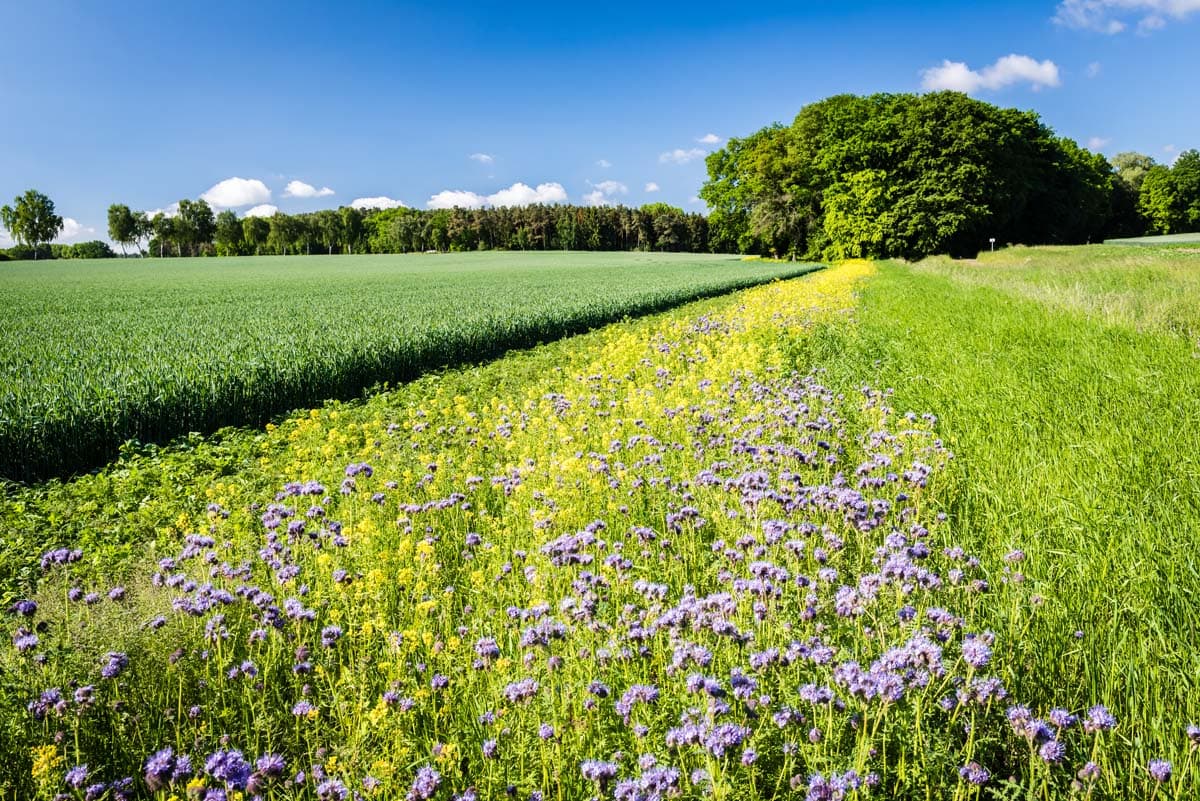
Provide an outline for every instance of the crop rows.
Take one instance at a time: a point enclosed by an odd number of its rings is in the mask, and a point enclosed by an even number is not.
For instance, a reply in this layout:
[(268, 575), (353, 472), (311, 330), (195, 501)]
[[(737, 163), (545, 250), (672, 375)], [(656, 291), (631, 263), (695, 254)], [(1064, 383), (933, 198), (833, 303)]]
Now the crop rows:
[(0, 272), (4, 322), (0, 329), (0, 477), (28, 480), (90, 468), (111, 459), (125, 441), (160, 442), (188, 432), (261, 422), (280, 412), (332, 398), (350, 398), (377, 384), (404, 381), (432, 368), (487, 359), (510, 349), (550, 340), (622, 318), (810, 269), (810, 265), (747, 263), (730, 258), (657, 254), (495, 254), (435, 257), (346, 257), (289, 259), (17, 265)]

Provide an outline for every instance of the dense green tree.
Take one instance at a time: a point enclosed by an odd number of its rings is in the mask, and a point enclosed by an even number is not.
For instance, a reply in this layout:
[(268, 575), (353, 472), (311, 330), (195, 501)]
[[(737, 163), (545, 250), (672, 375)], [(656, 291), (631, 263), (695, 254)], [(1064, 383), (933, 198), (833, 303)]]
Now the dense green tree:
[(273, 253), (280, 255), (286, 255), (293, 252), (300, 234), (300, 227), (295, 218), (277, 211), (268, 219), (269, 227), (266, 243)]
[(173, 233), (180, 256), (186, 247), (190, 255), (197, 255), (203, 246), (211, 243), (216, 230), (215, 219), (211, 208), (205, 200), (201, 199), (195, 201), (184, 199), (179, 201), (178, 215), (176, 216)]
[(1155, 165), (1148, 170), (1142, 181), (1138, 198), (1138, 210), (1146, 220), (1151, 232), (1159, 234), (1170, 234), (1178, 231), (1183, 220), (1180, 210), (1175, 185), (1169, 168), (1162, 165)]
[(342, 224), (342, 232), (346, 253), (353, 254), (360, 244), (363, 233), (363, 213), (358, 209), (347, 206), (339, 207)]
[(1170, 170), (1177, 201), (1177, 207), (1182, 230), (1190, 232), (1200, 231), (1200, 151), (1193, 149), (1181, 153)]
[(578, 227), (574, 210), (568, 209), (563, 209), (560, 214), (556, 222), (556, 233), (559, 245), (564, 250), (570, 250), (575, 249)]
[(835, 96), (801, 108), (791, 126), (771, 125), (744, 139), (733, 139), (707, 159), (709, 178), (700, 193), (711, 209), (708, 236), (713, 247), (766, 254), (840, 258), (853, 255), (918, 257), (931, 253), (974, 254), (993, 237), (1005, 242), (1085, 242), (1100, 236), (1112, 212), (1113, 176), (1106, 160), (1058, 137), (1032, 113), (997, 107), (952, 91), (919, 95)]
[(266, 218), (255, 216), (248, 216), (242, 220), (243, 240), (247, 248), (253, 251), (254, 255), (261, 255), (262, 247), (266, 244), (270, 231), (270, 223)]
[(245, 245), (242, 221), (237, 217), (236, 213), (230, 210), (225, 210), (216, 215), (213, 241), (215, 246), (217, 255), (222, 256), (240, 255), (245, 251)]
[(70, 252), (67, 258), (84, 259), (94, 259), (113, 258), (115, 254), (107, 243), (99, 240), (81, 242), (69, 246)]
[(123, 254), (125, 254), (125, 246), (137, 244), (140, 232), (138, 216), (133, 213), (127, 205), (121, 204), (111, 204), (107, 211), (108, 233), (111, 240), (121, 245)]
[(320, 241), (327, 251), (327, 255), (333, 253), (334, 248), (341, 245), (343, 237), (343, 231), (342, 218), (335, 210), (324, 210), (315, 213), (315, 228)]
[(1149, 170), (1155, 166), (1155, 162), (1152, 157), (1139, 153), (1127, 151), (1115, 155), (1111, 161), (1111, 165), (1119, 181), (1131, 189), (1135, 195), (1140, 191), (1142, 183)]
[(149, 222), (149, 228), (153, 238), (151, 244), (158, 243), (159, 257), (164, 257), (166, 247), (176, 241), (176, 228), (175, 219), (159, 211)]
[(33, 258), (37, 260), (39, 247), (52, 241), (61, 232), (64, 223), (62, 217), (55, 213), (55, 205), (49, 197), (33, 189), (29, 189), (22, 195), (15, 197), (13, 206), (6, 205), (0, 208), (0, 222), (18, 244), (27, 245), (33, 249)]

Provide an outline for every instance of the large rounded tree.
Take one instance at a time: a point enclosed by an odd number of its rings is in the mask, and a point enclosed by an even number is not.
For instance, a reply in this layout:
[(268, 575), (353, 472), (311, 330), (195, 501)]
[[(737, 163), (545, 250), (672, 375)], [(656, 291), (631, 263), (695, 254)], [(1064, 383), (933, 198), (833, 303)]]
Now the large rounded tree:
[(32, 247), (36, 260), (38, 246), (51, 242), (63, 229), (63, 218), (55, 213), (55, 206), (51, 198), (31, 188), (22, 195), (15, 198), (13, 207), (6, 205), (0, 208), (0, 221), (17, 243)]

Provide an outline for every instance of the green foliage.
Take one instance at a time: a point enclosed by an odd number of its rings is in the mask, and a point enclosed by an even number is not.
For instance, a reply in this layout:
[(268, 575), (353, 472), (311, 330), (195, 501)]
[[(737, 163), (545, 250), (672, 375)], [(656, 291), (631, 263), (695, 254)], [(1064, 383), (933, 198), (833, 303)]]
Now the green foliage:
[[(199, 224), (192, 219), (202, 201), (181, 201), (179, 217), (157, 219), (151, 250), (158, 255), (288, 255), (376, 253), (465, 252), (480, 250), (577, 250), (602, 251), (727, 252), (738, 248), (710, 242), (710, 222), (703, 216), (658, 202), (641, 208), (556, 205), (470, 209), (461, 208), (426, 210), (406, 208), (360, 210), (348, 207), (305, 214), (276, 213), (268, 218), (245, 218), (238, 221), (229, 210), (211, 220), (211, 209)], [(143, 218), (134, 212), (135, 222)]]
[(111, 204), (107, 212), (109, 238), (123, 247), (129, 245), (136, 246), (142, 234), (142, 224), (139, 215), (135, 215), (127, 205), (121, 204)]
[(6, 205), (0, 208), (0, 222), (18, 244), (30, 246), (35, 260), (38, 256), (39, 247), (53, 240), (63, 228), (63, 218), (55, 213), (55, 205), (47, 196), (33, 189), (29, 189), (22, 195), (15, 198), (13, 207)]
[(102, 259), (113, 258), (115, 255), (108, 243), (100, 240), (94, 240), (77, 243), (69, 246), (69, 255), (62, 256), (63, 258), (86, 259)]
[(734, 139), (708, 158), (709, 179), (700, 193), (713, 210), (710, 224), (714, 241), (752, 253), (838, 257), (849, 255), (918, 257), (932, 253), (974, 254), (993, 236), (1002, 242), (1085, 242), (1100, 235), (1111, 214), (1112, 179), (1108, 162), (1055, 135), (1032, 113), (999, 108), (958, 93), (942, 92), (919, 95), (835, 96), (802, 108), (791, 126), (772, 125), (744, 139)]
[(1180, 214), (1178, 198), (1170, 168), (1157, 164), (1146, 172), (1140, 189), (1138, 199), (1138, 210), (1147, 221), (1151, 232), (1165, 234), (1178, 232), (1182, 220)]
[[(1200, 327), (1200, 256), (1187, 251), (1092, 247), (1016, 249), (979, 256), (979, 264), (936, 258), (911, 266), (886, 264), (862, 295), (854, 335), (828, 364), (846, 389), (868, 382), (895, 388), (895, 408), (930, 411), (940, 418), (939, 430), (956, 456), (946, 500), (951, 522), (988, 561), (1018, 547), (1028, 554), (1020, 569), (1031, 593), (1043, 599), (1007, 656), (1006, 684), (1016, 697), (1036, 697), (1046, 706), (1077, 708), (1102, 696), (1120, 721), (1122, 771), (1144, 775), (1147, 760), (1166, 755), (1188, 776), (1177, 797), (1194, 797), (1198, 777), (1183, 727), (1200, 719), (1200, 678), (1194, 666), (1200, 640), (1194, 545), (1200, 538), (1200, 429), (1200, 375), (1195, 368)], [(982, 624), (1000, 633), (1010, 627), (1012, 610), (991, 602), (980, 608)], [(1150, 790), (1124, 786), (1103, 797), (1151, 798)]]
[[(407, 380), (430, 368), (494, 357), (508, 349), (556, 338), (616, 319), (807, 269), (765, 264), (747, 265), (727, 257), (533, 254), (527, 257), (497, 254), (437, 258), (371, 256), (261, 262), (250, 259), (161, 263), (125, 261), (79, 270), (65, 266), (52, 272), (6, 266), (0, 284), (12, 321), (0, 333), (0, 474), (23, 479), (91, 467), (110, 459), (124, 440), (161, 441), (192, 431), (211, 431), (225, 425), (259, 422), (288, 409), (330, 398), (353, 398), (376, 383)], [(295, 219), (279, 214), (270, 220), (273, 235)], [(193, 240), (171, 234), (180, 247)]]
[(246, 251), (243, 222), (237, 217), (236, 213), (230, 210), (225, 210), (218, 214), (215, 220), (214, 239), (217, 255), (222, 256), (244, 255)]

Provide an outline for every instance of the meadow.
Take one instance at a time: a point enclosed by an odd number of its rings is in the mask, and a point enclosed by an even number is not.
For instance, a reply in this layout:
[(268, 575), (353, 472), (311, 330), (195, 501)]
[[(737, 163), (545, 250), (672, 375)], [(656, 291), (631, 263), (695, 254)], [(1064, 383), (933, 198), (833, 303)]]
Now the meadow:
[(157, 443), (191, 432), (207, 433), (224, 426), (263, 423), (273, 415), (330, 398), (353, 399), (377, 384), (408, 380), (431, 368), (476, 361), (635, 315), (813, 268), (806, 265), (748, 264), (731, 257), (639, 253), (591, 254), (561, 252), (154, 260), (6, 264), (0, 275), (0, 477), (26, 481), (92, 468), (112, 459), (126, 440)]
[(599, 329), (469, 368), (443, 370), (358, 402), (327, 404), (269, 425), (127, 454), (97, 475), (9, 490), (0, 509), (0, 593), (12, 646), (0, 651), (0, 778), (10, 798), (392, 799), (941, 798), (953, 799), (1192, 798), (1200, 775), (1197, 542), (1200, 537), (1200, 395), (1194, 278), (1200, 253), (1095, 247), (1012, 249), (966, 261), (853, 262)]

